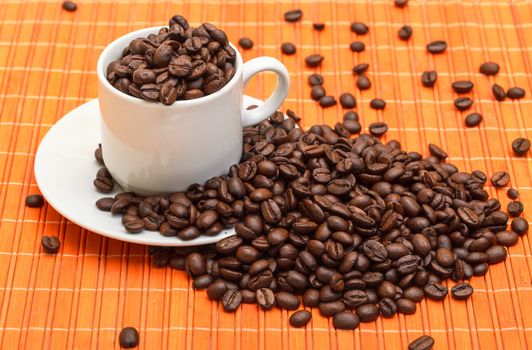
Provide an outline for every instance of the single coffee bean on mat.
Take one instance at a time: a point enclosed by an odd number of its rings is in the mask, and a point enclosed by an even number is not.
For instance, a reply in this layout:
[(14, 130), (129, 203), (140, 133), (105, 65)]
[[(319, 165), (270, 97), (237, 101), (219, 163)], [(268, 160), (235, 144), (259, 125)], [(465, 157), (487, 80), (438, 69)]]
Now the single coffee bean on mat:
[(331, 107), (337, 104), (337, 103), (336, 99), (332, 96), (324, 96), (319, 99), (319, 103), (321, 107), (326, 108)]
[(318, 31), (321, 31), (325, 29), (325, 23), (320, 22), (318, 23), (313, 23), (313, 28)]
[(351, 51), (356, 52), (363, 52), (365, 49), (365, 45), (363, 42), (359, 41), (355, 41), (351, 43), (350, 46)]
[(426, 87), (433, 87), (436, 82), (437, 78), (437, 72), (435, 71), (426, 71), (422, 73), (421, 81), (422, 79), (422, 85)]
[(303, 12), (299, 9), (294, 9), (296, 10), (291, 10), (284, 13), (284, 17), (285, 21), (290, 22), (295, 22), (299, 21), (302, 17), (303, 16)]
[(398, 32), (398, 36), (401, 40), (405, 41), (409, 40), (413, 33), (412, 27), (407, 25), (405, 25), (401, 27)]
[(386, 104), (386, 103), (383, 99), (377, 98), (375, 98), (370, 101), (370, 107), (377, 110), (381, 110), (385, 108)]
[(472, 295), (473, 291), (473, 287), (468, 283), (459, 283), (451, 288), (451, 294), (454, 299), (459, 300), (463, 300), (467, 299)]
[(408, 345), (408, 350), (429, 350), (433, 349), (435, 341), (432, 337), (427, 335), (424, 335), (418, 338), (417, 338)]
[(341, 93), (339, 100), (342, 107), (346, 109), (350, 109), (355, 107), (356, 105), (356, 100), (354, 96), (350, 93), (343, 93), (342, 95)]
[(305, 62), (307, 66), (312, 68), (320, 66), (324, 58), (322, 55), (317, 54), (314, 54), (310, 55), (305, 58)]
[(77, 5), (75, 2), (71, 1), (64, 1), (62, 5), (63, 9), (69, 12), (73, 12), (77, 10)]
[(512, 220), (511, 227), (512, 231), (513, 231), (520, 236), (521, 236), (528, 232), (529, 226), (528, 221), (522, 217), (518, 217)]
[(366, 90), (370, 88), (371, 88), (371, 81), (364, 75), (360, 75), (357, 77), (357, 81), (356, 83), (357, 87), (361, 90)]
[(290, 316), (289, 321), (291, 326), (296, 327), (303, 327), (309, 323), (312, 317), (312, 314), (307, 310), (300, 310), (295, 312)]
[(320, 85), (316, 85), (312, 87), (311, 92), (311, 98), (316, 101), (320, 101), (321, 98), (325, 96), (326, 96), (326, 90)]
[(515, 200), (519, 197), (519, 193), (517, 189), (513, 188), (509, 188), (507, 191), (507, 197), (513, 200)]
[(139, 343), (139, 334), (137, 330), (135, 328), (131, 327), (124, 327), (120, 332), (119, 337), (119, 341), (120, 347), (125, 348), (132, 348), (136, 347)]
[(493, 186), (496, 187), (503, 187), (509, 183), (510, 179), (509, 174), (505, 171), (497, 171), (491, 176), (490, 180)]
[(506, 97), (506, 93), (504, 89), (504, 88), (497, 84), (493, 84), (492, 87), (492, 93), (496, 100), (499, 101), (504, 101)]
[(460, 97), (456, 99), (455, 98), (454, 104), (455, 108), (459, 110), (460, 111), (464, 111), (470, 109), (473, 103), (473, 101), (471, 98), (467, 97)]
[(516, 138), (512, 143), (512, 149), (515, 154), (519, 156), (523, 156), (524, 155), (530, 150), (531, 144), (530, 140), (529, 140), (525, 138)]
[(46, 253), (53, 254), (57, 253), (58, 252), (60, 247), (60, 243), (59, 239), (55, 236), (43, 236), (41, 240), (41, 244), (43, 249)]
[(246, 37), (242, 37), (244, 38), (240, 38), (238, 42), (239, 46), (240, 46), (244, 49), (251, 49), (253, 46), (253, 41), (250, 39)]
[(364, 73), (368, 70), (369, 66), (369, 64), (367, 63), (360, 63), (356, 65), (352, 68), (354, 74), (360, 75)]
[(409, 0), (394, 0), (394, 5), (399, 8), (403, 8), (404, 7), (407, 5)]
[(447, 43), (444, 41), (438, 40), (440, 41), (434, 41), (427, 44), (426, 48), (429, 53), (436, 54), (443, 53), (447, 48)]
[(387, 132), (388, 128), (387, 124), (383, 122), (375, 122), (371, 124), (370, 123), (369, 129), (370, 133), (375, 136), (381, 136), (385, 134)]
[(471, 91), (473, 89), (474, 85), (472, 82), (465, 80), (461, 80), (463, 81), (456, 81), (452, 83), (452, 88), (455, 92), (460, 94), (463, 93), (467, 93)]
[(500, 68), (498, 64), (494, 62), (486, 62), (482, 64), (481, 65), (479, 69), (480, 73), (481, 73), (487, 76), (494, 75), (495, 75), (499, 72), (499, 68)]
[(27, 206), (33, 208), (38, 208), (43, 206), (44, 204), (44, 199), (42, 195), (38, 194), (31, 194), (33, 195), (28, 195), (25, 200), (26, 207)]
[(524, 89), (519, 87), (512, 87), (508, 89), (506, 93), (506, 96), (511, 99), (520, 99), (524, 97), (525, 95), (526, 94)]
[(364, 35), (368, 33), (369, 29), (367, 25), (361, 22), (353, 22), (351, 25), (351, 31), (359, 35)]
[(286, 42), (281, 45), (281, 50), (283, 54), (288, 55), (292, 55), (296, 53), (296, 47), (293, 43), (287, 42)]
[(315, 74), (311, 74), (308, 78), (308, 82), (310, 86), (321, 85), (323, 85), (324, 81), (324, 80), (323, 76), (317, 73), (313, 73)]
[(465, 123), (467, 127), (473, 127), (477, 126), (482, 122), (483, 118), (481, 114), (476, 112), (474, 112), (469, 114), (468, 114), (465, 119)]

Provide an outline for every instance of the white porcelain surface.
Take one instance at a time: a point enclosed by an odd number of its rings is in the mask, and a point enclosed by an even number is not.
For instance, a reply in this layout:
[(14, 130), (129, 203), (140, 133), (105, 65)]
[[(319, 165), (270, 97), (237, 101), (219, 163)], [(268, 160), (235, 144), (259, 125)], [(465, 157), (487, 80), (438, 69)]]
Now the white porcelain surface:
[[(101, 114), (102, 148), (106, 164), (111, 174), (125, 189), (146, 195), (183, 190), (191, 183), (204, 181), (212, 177), (227, 173), (229, 166), (240, 160), (242, 144), (242, 127), (258, 123), (276, 111), (288, 94), (289, 84), (289, 75), (283, 64), (271, 57), (262, 57), (251, 60), (243, 64), (241, 55), (233, 45), (237, 53), (235, 74), (228, 84), (215, 93), (195, 100), (179, 101), (170, 106), (145, 101), (125, 94), (114, 88), (106, 79), (105, 74), (108, 64), (119, 58), (123, 48), (134, 38), (145, 37), (151, 33), (157, 33), (160, 27), (153, 27), (130, 33), (117, 39), (106, 47), (99, 58), (97, 70), (99, 85), (99, 99)], [(243, 89), (250, 78), (261, 71), (271, 71), (277, 74), (278, 79), (276, 89), (262, 107), (248, 112), (242, 107)]]
[[(63, 117), (50, 129), (41, 142), (36, 155), (34, 167), (36, 180), (41, 192), (51, 206), (69, 220), (91, 231), (111, 238), (135, 243), (162, 246), (179, 246), (198, 245), (214, 243), (224, 237), (234, 234), (234, 229), (225, 230), (218, 235), (213, 237), (202, 236), (190, 241), (184, 241), (174, 237), (164, 237), (160, 233), (147, 231), (137, 234), (131, 234), (126, 232), (121, 224), (121, 218), (99, 210), (94, 206), (97, 199), (107, 196), (96, 191), (93, 186), (94, 176), (100, 167), (94, 158), (94, 151), (101, 139), (99, 124), (99, 107), (97, 98), (80, 106)], [(253, 104), (262, 105), (261, 101), (245, 95), (243, 99), (245, 107)]]

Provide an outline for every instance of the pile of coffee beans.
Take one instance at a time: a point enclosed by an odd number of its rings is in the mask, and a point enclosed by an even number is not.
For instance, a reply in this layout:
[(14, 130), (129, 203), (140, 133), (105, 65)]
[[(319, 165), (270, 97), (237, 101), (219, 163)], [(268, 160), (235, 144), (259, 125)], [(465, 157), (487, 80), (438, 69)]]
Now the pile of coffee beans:
[[(169, 21), (169, 26), (161, 28), (157, 34), (151, 34), (144, 38), (137, 38), (131, 41), (128, 47), (124, 48), (121, 58), (111, 63), (107, 68), (107, 79), (115, 88), (129, 95), (152, 102), (160, 102), (166, 105), (171, 105), (177, 100), (196, 99), (216, 92), (229, 82), (235, 71), (235, 63), (236, 51), (230, 46), (225, 32), (210, 23), (205, 23), (195, 28), (191, 27), (183, 16), (175, 15)], [(249, 38), (240, 44), (250, 49), (253, 44)]]
[[(225, 238), (214, 245), (182, 248), (149, 247), (155, 266), (184, 270), (194, 279), (193, 288), (206, 290), (209, 298), (220, 301), (227, 312), (235, 311), (243, 303), (257, 303), (264, 311), (276, 307), (295, 311), (301, 306), (318, 308), (323, 316), (333, 317), (333, 326), (342, 329), (354, 329), (362, 322), (372, 322), (380, 316), (390, 317), (398, 313), (413, 314), (422, 299), (443, 300), (450, 293), (444, 282), (449, 278), (458, 283), (449, 290), (455, 300), (466, 300), (473, 292), (471, 285), (462, 281), (486, 274), (489, 265), (503, 262), (507, 255), (506, 247), (516, 244), (519, 237), (528, 231), (528, 223), (522, 218), (515, 218), (510, 231), (507, 227), (509, 216), (501, 210), (501, 204), (484, 189), (488, 177), (481, 171), (463, 172), (445, 161), (447, 153), (436, 145), (429, 145), (429, 156), (402, 150), (398, 141), (392, 140), (384, 144), (374, 136), (366, 134), (353, 138), (345, 123), (359, 121), (355, 111), (346, 112), (345, 121), (332, 128), (326, 125), (314, 125), (307, 132), (296, 126), (297, 117), (291, 110), (286, 118), (279, 111), (257, 126), (245, 128), (242, 162), (231, 167), (227, 176), (214, 177), (203, 184), (192, 184), (186, 192), (143, 198), (127, 192), (101, 199), (95, 204), (101, 209), (121, 216), (127, 231), (158, 230), (162, 235), (193, 239), (202, 234), (213, 235), (223, 228), (234, 226), (236, 235)], [(310, 312), (298, 311), (289, 317), (294, 327), (305, 326), (311, 319)], [(494, 186), (505, 186), (509, 181), (508, 173), (500, 171), (489, 179)], [(319, 82), (321, 76), (311, 78)]]

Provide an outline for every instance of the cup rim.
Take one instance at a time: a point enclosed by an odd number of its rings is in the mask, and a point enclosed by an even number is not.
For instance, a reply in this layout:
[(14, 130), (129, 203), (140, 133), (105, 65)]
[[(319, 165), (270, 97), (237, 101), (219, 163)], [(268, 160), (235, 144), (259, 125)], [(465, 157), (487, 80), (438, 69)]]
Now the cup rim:
[(127, 94), (115, 88), (107, 79), (106, 74), (107, 67), (104, 67), (104, 63), (109, 57), (113, 49), (118, 45), (125, 47), (123, 41), (128, 43), (132, 40), (139, 37), (145, 37), (149, 34), (158, 32), (163, 26), (155, 26), (137, 30), (132, 32), (127, 33), (115, 39), (105, 47), (98, 58), (97, 67), (97, 75), (101, 85), (112, 93), (132, 103), (138, 104), (147, 107), (160, 108), (165, 109), (178, 108), (184, 106), (191, 106), (208, 102), (217, 98), (228, 90), (232, 89), (239, 79), (238, 77), (242, 75), (243, 58), (237, 48), (230, 41), (229, 44), (236, 52), (235, 67), (236, 69), (230, 81), (219, 90), (211, 94), (194, 99), (188, 100), (177, 100), (171, 105), (166, 105), (160, 102), (151, 102)]

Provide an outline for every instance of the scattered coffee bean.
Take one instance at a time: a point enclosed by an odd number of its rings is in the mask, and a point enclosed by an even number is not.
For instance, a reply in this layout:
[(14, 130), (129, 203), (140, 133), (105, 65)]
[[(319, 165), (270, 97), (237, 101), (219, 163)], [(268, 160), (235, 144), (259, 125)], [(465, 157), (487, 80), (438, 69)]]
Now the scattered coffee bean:
[(341, 94), (339, 99), (341, 106), (345, 109), (351, 109), (355, 107), (356, 105), (356, 100), (354, 96), (350, 93), (344, 93), (342, 94)]
[(313, 23), (313, 28), (318, 31), (320, 31), (324, 30), (325, 26), (325, 23)]
[(508, 247), (511, 246), (515, 245), (518, 241), (518, 237), (519, 237), (517, 233), (512, 231), (501, 231), (496, 233), (497, 244)]
[(482, 122), (483, 118), (481, 114), (476, 112), (474, 112), (469, 114), (468, 114), (465, 119), (465, 123), (467, 127), (473, 127), (477, 126)]
[(428, 149), (429, 147), (429, 151), (432, 156), (437, 158), (440, 160), (444, 160), (447, 158), (448, 154), (442, 149), (438, 146), (434, 144), (429, 144)]
[(481, 65), (479, 69), (479, 72), (487, 76), (494, 75), (496, 75), (499, 71), (499, 66), (497, 63), (491, 62), (486, 62)]
[(379, 137), (383, 135), (387, 132), (388, 128), (387, 124), (383, 122), (375, 122), (370, 124), (369, 129), (370, 133), (375, 136)]
[(385, 108), (386, 104), (386, 103), (383, 99), (377, 98), (375, 98), (370, 101), (370, 107), (377, 110), (381, 110)]
[(244, 37), (242, 38), (240, 38), (238, 42), (239, 46), (241, 46), (244, 50), (251, 49), (253, 46), (253, 42), (250, 38)]
[(360, 75), (364, 73), (368, 70), (369, 66), (369, 64), (367, 63), (362, 63), (355, 65), (352, 70), (353, 70), (353, 73), (357, 75)]
[(399, 8), (403, 8), (404, 7), (407, 5), (409, 0), (394, 0), (394, 5)]
[(524, 97), (525, 95), (525, 90), (519, 87), (512, 87), (508, 89), (506, 93), (506, 96), (511, 99), (520, 99)]
[(354, 120), (345, 120), (343, 123), (343, 127), (348, 130), (350, 134), (356, 134), (360, 133), (362, 128), (359, 122)]
[(523, 138), (516, 138), (512, 143), (512, 149), (515, 154), (519, 156), (522, 156), (526, 154), (530, 150), (531, 144), (530, 140)]
[(451, 288), (451, 294), (454, 299), (459, 300), (463, 300), (467, 299), (472, 295), (473, 291), (473, 290), (472, 286), (468, 283), (459, 283)]
[(64, 1), (62, 5), (63, 9), (69, 12), (73, 12), (77, 10), (77, 5), (75, 2), (71, 1)]
[(43, 249), (46, 253), (52, 254), (56, 254), (59, 250), (60, 246), (60, 242), (58, 238), (55, 236), (43, 236), (41, 240), (41, 244)]
[(461, 81), (456, 81), (452, 83), (452, 88), (455, 92), (460, 94), (463, 93), (467, 93), (471, 91), (473, 89), (474, 85), (471, 81), (463, 80)]
[(516, 200), (519, 196), (519, 191), (514, 188), (509, 188), (507, 191), (507, 195), (509, 199)]
[(422, 85), (426, 87), (433, 87), (436, 82), (437, 78), (437, 72), (435, 71), (426, 71), (422, 73), (422, 79), (421, 77), (422, 83)]
[(511, 229), (518, 235), (521, 236), (528, 232), (529, 226), (528, 221), (521, 217), (517, 217), (512, 221), (511, 225)]
[(296, 10), (291, 10), (284, 13), (284, 17), (285, 21), (290, 22), (295, 22), (299, 21), (302, 17), (303, 16), (303, 12), (299, 9), (294, 9)]
[(490, 181), (494, 187), (502, 187), (506, 186), (509, 182), (510, 178), (507, 172), (503, 171), (497, 171), (491, 176)]
[(316, 85), (312, 87), (311, 92), (311, 98), (316, 101), (320, 101), (320, 99), (326, 95), (326, 90), (320, 85)]
[(315, 73), (313, 74), (311, 74), (308, 78), (308, 82), (310, 86), (321, 85), (323, 85), (324, 81), (324, 79), (322, 75)]
[(324, 58), (322, 55), (317, 54), (314, 54), (310, 55), (305, 58), (305, 62), (307, 66), (312, 68), (320, 66)]
[(357, 87), (361, 90), (366, 90), (370, 88), (371, 88), (371, 81), (364, 75), (359, 75), (357, 78), (357, 83), (356, 81)]
[(398, 32), (398, 35), (401, 40), (405, 41), (409, 40), (412, 35), (413, 31), (411, 26), (405, 25), (401, 27)]
[(368, 33), (369, 28), (364, 23), (358, 22), (353, 22), (351, 25), (351, 31), (359, 35), (364, 35)]
[(447, 46), (447, 43), (444, 41), (439, 40), (441, 41), (434, 41), (428, 44), (427, 44), (426, 48), (429, 53), (436, 54), (442, 53), (446, 50)]
[(99, 210), (104, 211), (110, 212), (115, 200), (114, 199), (113, 197), (103, 197), (105, 198), (101, 198), (95, 202), (96, 206)]
[(520, 216), (524, 209), (523, 203), (520, 201), (512, 201), (514, 202), (509, 202), (507, 208), (508, 213), (511, 217), (515, 217)]
[(357, 112), (353, 111), (348, 111), (344, 114), (343, 119), (345, 121), (359, 121), (359, 116)]
[(320, 98), (319, 103), (321, 107), (326, 108), (331, 107), (337, 104), (337, 103), (336, 99), (332, 96), (324, 96)]
[(433, 348), (434, 344), (434, 339), (430, 336), (424, 335), (420, 337), (411, 342), (408, 346), (408, 350), (430, 350)]
[(507, 256), (507, 252), (505, 248), (505, 247), (499, 245), (495, 245), (490, 247), (485, 251), (485, 253), (487, 257), (487, 263), (490, 264), (496, 264), (501, 262), (505, 260)]
[(356, 328), (359, 326), (360, 322), (359, 316), (353, 312), (348, 311), (345, 311), (338, 313), (333, 316), (333, 324), (336, 329), (351, 330)]
[(289, 320), (290, 324), (294, 327), (303, 327), (307, 325), (310, 321), (312, 317), (312, 313), (307, 310), (300, 310), (295, 312), (290, 316)]
[(293, 43), (287, 42), (286, 42), (281, 45), (281, 50), (283, 54), (288, 55), (292, 55), (296, 53), (296, 47)]
[(42, 207), (44, 204), (44, 199), (42, 195), (38, 194), (30, 194), (32, 195), (28, 195), (25, 200), (25, 203), (27, 207), (36, 208)]
[(455, 98), (454, 104), (455, 108), (459, 110), (460, 111), (464, 111), (470, 109), (473, 103), (473, 100), (469, 97), (460, 97), (456, 99)]
[(493, 84), (492, 87), (492, 93), (497, 101), (504, 101), (506, 97), (506, 93), (504, 89), (500, 85), (496, 84)]
[(351, 43), (350, 46), (351, 51), (359, 53), (359, 52), (363, 52), (365, 49), (365, 45), (363, 42), (359, 41), (355, 41)]
[(133, 327), (124, 327), (120, 332), (119, 337), (119, 341), (120, 347), (125, 348), (133, 348), (139, 345), (139, 334), (137, 330)]

